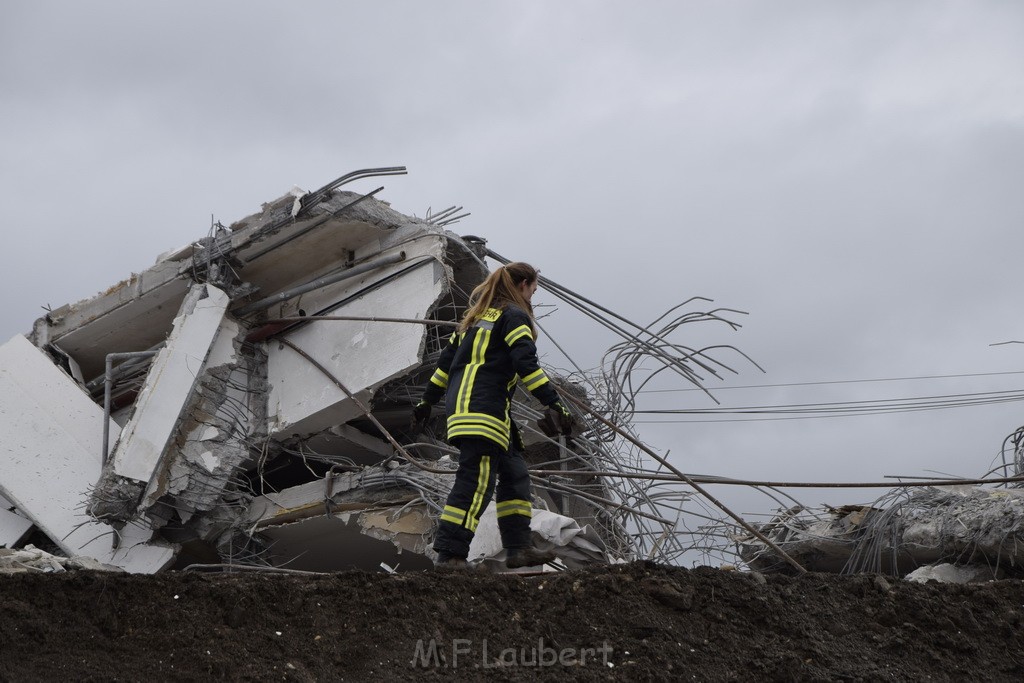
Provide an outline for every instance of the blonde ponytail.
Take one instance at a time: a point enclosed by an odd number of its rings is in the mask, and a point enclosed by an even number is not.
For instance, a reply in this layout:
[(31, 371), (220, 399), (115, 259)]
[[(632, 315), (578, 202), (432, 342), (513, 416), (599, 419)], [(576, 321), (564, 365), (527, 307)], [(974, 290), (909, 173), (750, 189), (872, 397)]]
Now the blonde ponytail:
[(534, 267), (522, 262), (514, 262), (501, 267), (489, 274), (487, 278), (473, 290), (469, 297), (468, 306), (458, 328), (463, 333), (479, 320), (488, 308), (497, 308), (503, 310), (511, 303), (529, 314), (532, 329), (534, 317), (532, 306), (522, 295), (519, 288), (523, 282), (531, 284), (537, 280), (538, 272)]

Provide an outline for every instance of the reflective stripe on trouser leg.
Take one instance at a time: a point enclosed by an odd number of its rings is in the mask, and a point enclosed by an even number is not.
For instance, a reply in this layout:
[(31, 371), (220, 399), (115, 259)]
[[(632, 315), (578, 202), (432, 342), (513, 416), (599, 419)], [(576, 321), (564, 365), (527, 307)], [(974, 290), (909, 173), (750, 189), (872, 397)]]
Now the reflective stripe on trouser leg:
[(454, 484), (441, 514), (433, 547), (435, 551), (442, 552), (459, 557), (466, 557), (480, 517), (492, 497), (498, 472), (495, 466), (500, 460), (500, 447), (486, 439), (464, 438), (459, 441), (460, 452), (459, 463)]
[(530, 521), (532, 516), (531, 489), (528, 469), (521, 452), (512, 448), (500, 459), (496, 492), (498, 526), (504, 548), (526, 548), (530, 546)]

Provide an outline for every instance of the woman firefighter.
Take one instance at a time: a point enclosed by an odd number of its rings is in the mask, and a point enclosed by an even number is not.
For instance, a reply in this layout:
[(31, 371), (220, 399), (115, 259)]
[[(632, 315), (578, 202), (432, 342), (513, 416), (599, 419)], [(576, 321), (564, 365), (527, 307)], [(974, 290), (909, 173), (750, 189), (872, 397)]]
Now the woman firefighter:
[(553, 554), (540, 552), (530, 546), (530, 523), (532, 512), (529, 474), (522, 453), (521, 435), (510, 417), (511, 400), (518, 380), (547, 408), (543, 421), (550, 432), (570, 434), (573, 418), (560, 400), (548, 377), (539, 366), (535, 342), (535, 329), (531, 300), (538, 283), (538, 271), (527, 263), (515, 262), (496, 269), (471, 293), (466, 313), (441, 354), (438, 365), (412, 414), (418, 422), (428, 418), (433, 404), (446, 395), (447, 439), (461, 450), (454, 484), (442, 513), (433, 548), (438, 553), (437, 566), (447, 568), (465, 567), (471, 541), (485, 507), (496, 492), (498, 525), (509, 568), (538, 565), (553, 559)]

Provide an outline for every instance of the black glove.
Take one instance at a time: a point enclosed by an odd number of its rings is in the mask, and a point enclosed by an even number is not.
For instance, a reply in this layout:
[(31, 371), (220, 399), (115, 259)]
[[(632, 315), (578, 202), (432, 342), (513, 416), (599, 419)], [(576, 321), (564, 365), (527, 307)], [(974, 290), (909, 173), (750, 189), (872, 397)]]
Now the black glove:
[(537, 424), (539, 429), (549, 438), (553, 438), (560, 435), (571, 436), (575, 420), (572, 415), (564, 405), (559, 401), (555, 401), (546, 408), (544, 414)]
[(426, 421), (431, 416), (432, 405), (425, 400), (420, 400), (414, 407), (412, 411), (412, 418), (410, 428), (414, 431), (420, 431)]

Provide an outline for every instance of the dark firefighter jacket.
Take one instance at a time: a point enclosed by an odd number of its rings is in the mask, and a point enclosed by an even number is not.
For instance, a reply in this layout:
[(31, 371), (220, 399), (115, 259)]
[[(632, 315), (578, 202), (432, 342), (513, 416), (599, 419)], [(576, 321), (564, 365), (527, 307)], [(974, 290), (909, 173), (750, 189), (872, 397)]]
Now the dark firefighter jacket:
[(504, 309), (488, 308), (478, 321), (465, 332), (452, 334), (440, 357), (438, 365), (423, 395), (424, 400), (434, 405), (445, 391), (448, 439), (454, 442), (461, 437), (482, 437), (497, 443), (504, 450), (508, 450), (512, 428), (509, 410), (517, 381), (521, 380), (527, 389), (544, 405), (551, 405), (558, 397), (548, 378), (539, 365), (529, 315), (516, 306), (509, 305)]

